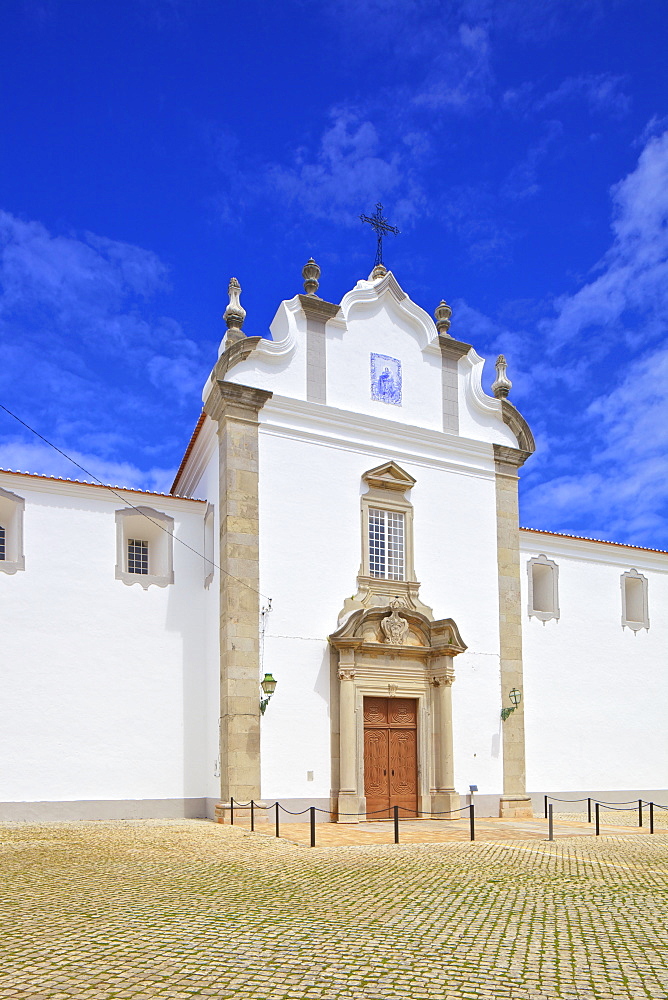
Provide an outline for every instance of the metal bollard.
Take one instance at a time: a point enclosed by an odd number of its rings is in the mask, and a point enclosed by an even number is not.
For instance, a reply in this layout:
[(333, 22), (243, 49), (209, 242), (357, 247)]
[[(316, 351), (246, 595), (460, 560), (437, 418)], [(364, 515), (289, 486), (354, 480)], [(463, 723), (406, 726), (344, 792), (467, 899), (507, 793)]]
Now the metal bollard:
[(310, 846), (315, 848), (316, 844), (316, 826), (315, 811), (315, 807), (310, 807)]
[(469, 807), (470, 833), (470, 840), (473, 841), (475, 840), (475, 808), (473, 803)]
[(254, 830), (254, 800), (251, 799), (250, 806), (250, 829), (252, 833)]
[(393, 808), (394, 828), (394, 843), (399, 845), (399, 807), (395, 804)]
[(553, 828), (553, 806), (551, 803), (548, 808), (548, 841), (554, 841)]
[(643, 811), (642, 813), (643, 800), (639, 798), (638, 803), (639, 820), (638, 824), (639, 828), (643, 828)]
[(654, 834), (654, 803), (650, 801), (649, 806), (649, 830), (650, 834)]
[(595, 804), (595, 835), (598, 836), (600, 835), (600, 806), (597, 801)]
[(544, 794), (544, 816), (546, 820), (548, 817), (548, 796)]
[(234, 801), (233, 797), (231, 797), (230, 802), (230, 825), (233, 826), (234, 824)]
[(275, 804), (275, 835), (277, 838), (280, 837), (279, 816), (279, 804), (277, 801)]
[(588, 806), (587, 804), (588, 822), (590, 825), (592, 821), (591, 808), (591, 803), (592, 801), (590, 797), (587, 800)]

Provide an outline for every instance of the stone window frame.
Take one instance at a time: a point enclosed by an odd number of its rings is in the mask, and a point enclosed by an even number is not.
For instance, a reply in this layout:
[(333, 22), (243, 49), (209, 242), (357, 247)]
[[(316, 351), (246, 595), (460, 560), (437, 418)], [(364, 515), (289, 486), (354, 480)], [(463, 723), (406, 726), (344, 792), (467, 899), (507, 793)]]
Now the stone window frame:
[[(528, 617), (535, 617), (544, 623), (550, 620), (560, 620), (559, 595), (559, 565), (553, 560), (549, 559), (542, 552), (539, 556), (530, 558), (527, 562), (528, 588)], [(552, 594), (552, 611), (541, 611), (534, 608), (533, 591), (533, 567), (536, 565), (547, 567), (551, 570)]]
[(204, 586), (207, 590), (214, 579), (215, 563), (215, 506), (208, 502), (204, 518), (204, 544), (203, 548), (204, 556)]
[(7, 490), (0, 488), (0, 521), (5, 529), (5, 559), (0, 560), (0, 571), (11, 575), (17, 572), (25, 570), (24, 537), (24, 523), (25, 499)]
[[(622, 605), (622, 611), (621, 620), (622, 628), (630, 627), (636, 634), (641, 628), (649, 629), (650, 625), (648, 606), (648, 578), (633, 568), (621, 574), (620, 578), (620, 582)], [(642, 588), (643, 617), (642, 621), (632, 620), (627, 616), (627, 592), (626, 581), (630, 579), (640, 581)]]
[[(413, 505), (403, 494), (415, 485), (416, 480), (393, 462), (388, 462), (363, 474), (362, 478), (369, 488), (361, 497), (362, 555), (360, 577), (388, 585), (391, 589), (397, 585), (416, 581), (414, 565)], [(404, 579), (400, 581), (371, 576), (369, 546), (369, 512), (372, 508), (404, 514)]]
[[(173, 558), (173, 544), (174, 518), (153, 508), (142, 506), (125, 508), (115, 511), (116, 531), (116, 557), (115, 578), (130, 587), (136, 583), (146, 590), (151, 586), (165, 587), (174, 583)], [(149, 574), (130, 573), (127, 571), (128, 559), (128, 542), (131, 537), (135, 538), (139, 536), (149, 541)], [(141, 517), (147, 519), (144, 531), (139, 533), (133, 528), (130, 519)], [(158, 574), (150, 572), (156, 560), (156, 545), (165, 571)]]

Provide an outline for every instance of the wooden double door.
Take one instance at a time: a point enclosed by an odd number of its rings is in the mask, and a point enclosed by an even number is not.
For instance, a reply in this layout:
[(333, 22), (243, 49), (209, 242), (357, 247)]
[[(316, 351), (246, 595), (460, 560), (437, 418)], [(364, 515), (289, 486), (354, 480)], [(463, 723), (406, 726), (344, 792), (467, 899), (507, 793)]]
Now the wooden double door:
[(387, 818), (391, 816), (395, 805), (399, 806), (399, 816), (417, 816), (417, 699), (364, 697), (364, 788), (368, 820)]

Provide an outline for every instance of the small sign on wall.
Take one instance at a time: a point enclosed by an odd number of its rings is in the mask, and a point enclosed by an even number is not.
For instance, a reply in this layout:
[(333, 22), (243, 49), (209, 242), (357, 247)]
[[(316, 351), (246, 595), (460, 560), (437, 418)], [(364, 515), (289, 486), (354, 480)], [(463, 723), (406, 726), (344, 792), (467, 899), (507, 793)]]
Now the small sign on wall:
[(380, 354), (370, 353), (371, 399), (389, 404), (401, 406), (402, 402), (402, 366), (399, 360)]

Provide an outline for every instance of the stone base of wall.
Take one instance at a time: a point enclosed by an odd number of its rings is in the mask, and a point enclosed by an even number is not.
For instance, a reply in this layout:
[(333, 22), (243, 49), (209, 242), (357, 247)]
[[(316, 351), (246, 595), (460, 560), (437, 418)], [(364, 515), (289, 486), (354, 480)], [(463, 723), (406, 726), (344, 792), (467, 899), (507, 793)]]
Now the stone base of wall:
[(447, 820), (458, 820), (466, 816), (465, 810), (459, 811), (461, 804), (460, 797), (458, 793), (454, 791), (440, 791), (432, 794), (431, 799), (431, 813), (440, 815), (435, 815), (433, 818)]
[(41, 801), (23, 802), (0, 802), (0, 821), (36, 823), (45, 822), (95, 821), (114, 820), (201, 818), (207, 818), (207, 800), (203, 798), (181, 798), (177, 799), (108, 800)]
[(533, 818), (533, 810), (531, 797), (527, 795), (521, 796), (512, 796), (504, 795), (500, 797), (499, 806), (499, 817), (516, 819)]

